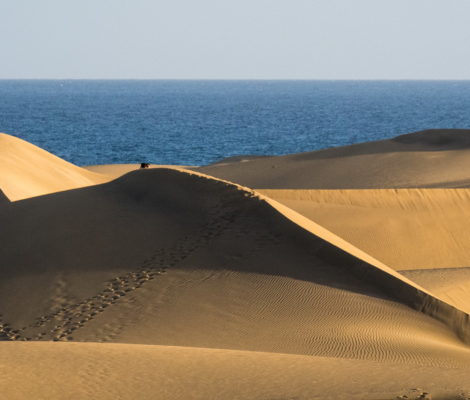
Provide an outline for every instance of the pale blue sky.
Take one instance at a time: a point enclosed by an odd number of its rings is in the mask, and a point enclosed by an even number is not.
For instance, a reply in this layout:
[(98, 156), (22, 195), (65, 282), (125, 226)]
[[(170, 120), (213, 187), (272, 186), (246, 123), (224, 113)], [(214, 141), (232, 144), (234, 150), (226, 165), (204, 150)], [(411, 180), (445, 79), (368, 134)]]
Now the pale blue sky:
[(0, 78), (48, 78), (227, 79), (470, 79), (470, 0), (188, 0), (0, 0)]

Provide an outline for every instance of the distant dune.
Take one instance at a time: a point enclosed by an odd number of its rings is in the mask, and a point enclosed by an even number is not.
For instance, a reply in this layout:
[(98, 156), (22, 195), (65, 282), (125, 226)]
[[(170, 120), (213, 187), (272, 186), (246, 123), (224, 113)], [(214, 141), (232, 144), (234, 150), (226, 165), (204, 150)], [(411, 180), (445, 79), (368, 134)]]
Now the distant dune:
[(281, 156), (257, 158), (241, 163), (238, 157), (235, 162), (223, 162), (199, 168), (199, 171), (253, 188), (274, 189), (362, 189), (380, 188), (463, 187), (470, 186), (470, 152), (469, 130), (431, 130), (404, 135), (388, 140), (364, 143), (312, 152)]
[[(301, 155), (270, 158), (281, 169), (268, 175), (265, 157), (190, 170), (179, 167), (139, 169), (133, 165), (98, 166), (70, 171), (98, 176), (106, 184), (90, 179), (88, 186), (57, 190), (53, 169), (69, 165), (51, 155), (53, 163), (43, 162), (35, 173), (47, 195), (39, 195), (36, 187), (26, 196), (31, 176), (16, 166), (28, 164), (28, 157), (43, 161), (44, 151), (21, 143), (10, 148), (18, 157), (0, 147), (0, 159), (15, 159), (0, 171), (11, 179), (0, 181), (0, 187), (14, 201), (0, 201), (0, 339), (0, 365), (4, 366), (2, 393), (10, 398), (74, 398), (211, 399), (393, 399), (401, 395), (417, 398), (426, 391), (443, 400), (470, 395), (470, 324), (468, 310), (470, 273), (466, 267), (466, 217), (470, 197), (465, 189), (295, 190), (268, 185), (285, 183), (290, 179), (307, 187), (320, 172), (299, 161)], [(425, 147), (446, 152), (465, 152), (466, 136), (458, 131), (459, 143), (450, 142), (432, 134), (415, 134), (419, 144), (398, 138), (393, 142), (395, 163), (400, 157), (398, 146)], [(260, 182), (263, 170), (269, 183), (245, 187), (207, 175), (218, 167), (244, 185), (244, 165), (252, 165), (247, 179)], [(366, 170), (368, 161), (356, 150), (365, 144), (331, 151), (333, 163), (344, 163), (340, 159), (355, 158), (359, 170)], [(304, 156), (319, 167), (328, 159), (312, 153)], [(457, 175), (449, 153), (448, 184)], [(427, 176), (446, 175), (437, 163)], [(405, 171), (403, 180), (428, 179)], [(23, 187), (22, 196), (14, 197), (12, 187)], [(396, 164), (389, 182), (399, 178)]]

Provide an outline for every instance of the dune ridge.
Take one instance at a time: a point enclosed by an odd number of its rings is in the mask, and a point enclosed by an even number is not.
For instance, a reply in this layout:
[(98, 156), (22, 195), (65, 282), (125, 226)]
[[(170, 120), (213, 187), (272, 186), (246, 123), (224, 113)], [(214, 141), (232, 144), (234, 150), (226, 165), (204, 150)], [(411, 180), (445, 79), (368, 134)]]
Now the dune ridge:
[[(324, 254), (329, 261), (333, 259), (348, 265), (348, 269), (357, 275), (360, 279), (376, 283), (380, 282), (380, 287), (386, 291), (390, 296), (419, 311), (443, 322), (454, 330), (465, 343), (470, 344), (470, 318), (468, 314), (437, 297), (403, 275), (353, 245), (347, 241), (290, 208), (268, 196), (276, 191), (262, 190), (258, 192), (231, 182), (215, 178), (199, 172), (180, 169), (180, 171), (200, 176), (207, 179), (216, 179), (229, 185), (233, 185), (237, 188), (259, 198), (278, 211), (281, 216), (287, 218), (294, 223), (334, 247), (333, 251), (329, 248), (325, 248)], [(283, 196), (288, 197), (293, 195), (297, 198), (298, 191), (283, 191)], [(303, 191), (303, 195), (311, 196), (312, 192)], [(458, 191), (459, 195), (463, 195), (462, 191)], [(467, 190), (463, 194), (468, 195)]]
[[(140, 169), (140, 164), (109, 164), (105, 165), (94, 165), (84, 166), (83, 168), (92, 172), (106, 175), (115, 179), (127, 173)], [(148, 168), (165, 168), (174, 169), (185, 168), (188, 166), (178, 165), (171, 165), (153, 164), (149, 164)]]

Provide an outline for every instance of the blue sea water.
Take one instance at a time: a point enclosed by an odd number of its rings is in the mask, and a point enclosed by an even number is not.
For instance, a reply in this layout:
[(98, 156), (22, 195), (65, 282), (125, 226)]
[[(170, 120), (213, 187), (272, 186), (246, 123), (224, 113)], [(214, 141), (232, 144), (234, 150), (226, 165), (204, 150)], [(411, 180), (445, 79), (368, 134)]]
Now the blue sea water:
[(392, 137), (404, 133), (433, 128), (470, 128), (470, 81), (100, 81), (62, 80), (44, 81), (38, 80), (26, 81), (0, 80), (0, 131), (20, 137), (78, 165), (147, 162), (166, 164), (203, 165), (231, 155), (248, 154), (275, 155), (306, 151)]

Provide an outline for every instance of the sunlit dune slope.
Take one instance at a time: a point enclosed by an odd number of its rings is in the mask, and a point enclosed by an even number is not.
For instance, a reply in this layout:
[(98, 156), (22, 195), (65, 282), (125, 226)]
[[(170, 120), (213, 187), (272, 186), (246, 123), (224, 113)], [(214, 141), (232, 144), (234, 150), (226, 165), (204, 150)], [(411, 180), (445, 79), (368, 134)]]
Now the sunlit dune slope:
[(260, 400), (273, 399), (317, 399), (328, 400), (349, 399), (353, 400), (392, 399), (407, 393), (409, 388), (424, 388), (433, 394), (433, 399), (459, 399), (468, 379), (469, 369), (447, 369), (429, 366), (417, 367), (413, 365), (281, 354), (198, 348), (86, 343), (4, 343), (0, 343), (0, 361), (2, 365), (2, 381), (9, 383), (2, 386), (2, 396), (11, 400), (22, 399), (84, 399), (114, 400), (119, 399), (162, 399), (169, 400), (246, 399)]
[(199, 168), (199, 171), (253, 188), (283, 189), (396, 188), (421, 187), (466, 187), (470, 185), (470, 130), (430, 130), (402, 135), (390, 140), (363, 143), (317, 151), (282, 156), (255, 158), (242, 161), (238, 158)]
[(465, 366), (470, 364), (470, 351), (458, 338), (468, 341), (468, 316), (438, 300), (383, 266), (375, 267), (341, 249), (348, 245), (315, 225), (300, 227), (290, 219), (300, 218), (294, 214), (285, 216), (261, 199), (230, 184), (173, 170), (154, 169), (133, 172), (110, 183), (13, 202), (0, 208), (0, 242), (8, 244), (0, 248), (1, 279), (0, 298), (4, 338), (15, 340), (30, 338), (48, 340), (102, 341), (229, 349), (406, 362), (420, 365)]
[(67, 162), (36, 146), (13, 136), (0, 133), (0, 188), (7, 197), (12, 201), (70, 189), (102, 183), (111, 180), (107, 176), (91, 172)]
[(412, 269), (470, 267), (470, 227), (467, 222), (470, 218), (470, 189), (373, 189), (371, 190), (260, 190), (260, 192), (284, 204), (328, 229), (389, 266), (397, 270)]

